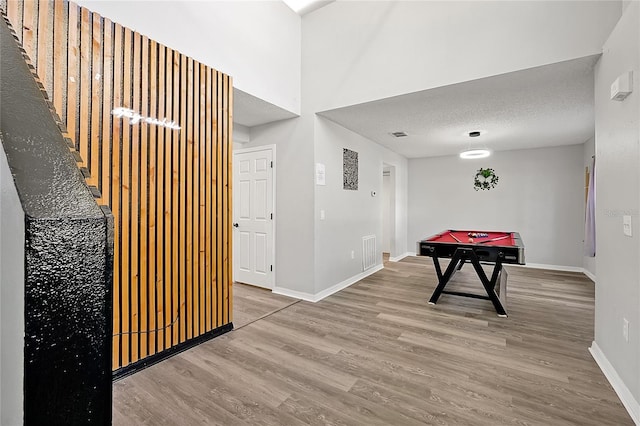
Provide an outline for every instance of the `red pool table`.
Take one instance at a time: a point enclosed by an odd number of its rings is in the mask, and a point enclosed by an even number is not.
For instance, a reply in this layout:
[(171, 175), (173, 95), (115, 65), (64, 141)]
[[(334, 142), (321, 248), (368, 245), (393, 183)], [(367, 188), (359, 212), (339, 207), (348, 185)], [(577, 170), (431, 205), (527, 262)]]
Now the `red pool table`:
[[(435, 304), (442, 293), (491, 300), (499, 316), (506, 317), (507, 313), (503, 302), (506, 298), (506, 284), (501, 298), (496, 292), (496, 284), (502, 280), (503, 264), (525, 264), (524, 255), (524, 245), (518, 232), (478, 231), (446, 230), (418, 242), (418, 254), (432, 257), (439, 282), (428, 303)], [(472, 264), (488, 296), (454, 291), (445, 291), (445, 288), (457, 271), (461, 269), (467, 261)], [(494, 263), (494, 269), (489, 280), (480, 262)], [(439, 258), (451, 258), (450, 263), (443, 274), (440, 266)]]

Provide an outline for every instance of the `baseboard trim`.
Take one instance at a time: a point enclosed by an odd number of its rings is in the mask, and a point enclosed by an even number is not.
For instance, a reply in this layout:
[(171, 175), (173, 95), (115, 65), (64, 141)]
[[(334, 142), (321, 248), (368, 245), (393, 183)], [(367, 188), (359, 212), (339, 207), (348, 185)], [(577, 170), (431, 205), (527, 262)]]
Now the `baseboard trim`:
[(383, 269), (383, 265), (379, 264), (374, 267), (362, 272), (343, 281), (318, 293), (314, 294), (292, 290), (281, 287), (275, 287), (272, 291), (273, 293), (304, 300), (310, 302), (315, 303), (339, 291), (344, 289), (361, 280)]
[(636, 425), (640, 426), (640, 404), (635, 399), (630, 391), (606, 357), (595, 341), (593, 341), (589, 351), (599, 367), (613, 388)]
[(397, 262), (409, 256), (415, 255), (415, 253), (406, 252), (398, 256), (392, 257), (389, 258), (389, 261), (393, 262)]
[(596, 281), (596, 277), (595, 275), (585, 268), (584, 267), (582, 272), (590, 279), (595, 283)]
[(585, 269), (581, 267), (558, 265), (544, 264), (532, 263), (528, 263), (524, 265), (513, 264), (509, 264), (506, 266), (513, 267), (518, 267), (538, 269), (542, 269), (559, 271), (570, 272), (576, 272), (583, 273)]
[(281, 287), (276, 286), (272, 289), (272, 293), (281, 295), (293, 298), (300, 299), (305, 301), (314, 302), (314, 295), (310, 293), (296, 291)]
[[(507, 264), (507, 266), (512, 267), (517, 267), (539, 269), (553, 270), (558, 271), (571, 272), (575, 272), (582, 273), (595, 283), (596, 281), (596, 276), (586, 269), (582, 267), (568, 266), (560, 265), (544, 264), (532, 263), (528, 263), (524, 265), (514, 264)], [(404, 254), (403, 253), (402, 258), (409, 256), (416, 256), (416, 253), (408, 252)], [(389, 259), (391, 261), (395, 260)]]

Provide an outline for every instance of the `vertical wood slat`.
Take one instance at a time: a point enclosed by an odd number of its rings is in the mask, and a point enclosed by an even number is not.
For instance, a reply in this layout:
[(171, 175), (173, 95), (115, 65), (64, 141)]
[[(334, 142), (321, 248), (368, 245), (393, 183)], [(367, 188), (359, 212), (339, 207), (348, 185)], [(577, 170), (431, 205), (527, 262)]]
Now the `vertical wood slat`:
[(66, 105), (65, 103), (67, 90), (67, 50), (68, 38), (67, 34), (68, 18), (68, 13), (66, 3), (62, 0), (55, 0), (54, 7), (54, 25), (52, 44), (53, 42), (53, 59), (54, 63), (53, 68), (53, 102), (55, 110), (65, 126), (67, 126), (66, 113)]
[(198, 335), (207, 331), (205, 320), (205, 311), (206, 307), (205, 294), (205, 249), (206, 239), (205, 232), (206, 210), (206, 201), (205, 192), (207, 187), (205, 185), (205, 156), (206, 140), (205, 129), (208, 128), (206, 119), (207, 93), (206, 78), (208, 73), (204, 64), (200, 64), (199, 77), (200, 86), (198, 91), (200, 103), (199, 110), (200, 114), (198, 123), (200, 123), (199, 130), (199, 144), (198, 151), (199, 167), (197, 168), (198, 174), (198, 202), (199, 210), (197, 214), (199, 227), (196, 239), (197, 243), (196, 251), (198, 258), (199, 320), (199, 324)]
[(92, 25), (91, 12), (85, 8), (81, 8), (80, 19), (80, 52), (79, 56), (80, 60), (80, 77), (79, 108), (80, 110), (78, 119), (79, 125), (79, 138), (76, 142), (77, 149), (82, 159), (82, 166), (89, 168), (90, 154), (90, 113), (92, 74), (91, 66), (92, 50)]
[(30, 58), (33, 66), (37, 67), (37, 41), (38, 19), (38, 7), (37, 3), (29, 0), (25, 0), (23, 5), (22, 26), (17, 28), (22, 28), (22, 44), (27, 54)]
[(191, 214), (188, 219), (191, 223), (191, 228), (189, 233), (189, 237), (191, 241), (190, 253), (192, 262), (190, 267), (192, 276), (192, 304), (193, 308), (191, 312), (192, 322), (192, 335), (196, 336), (200, 334), (199, 320), (199, 275), (198, 234), (199, 226), (198, 222), (199, 212), (198, 184), (199, 182), (197, 174), (199, 166), (199, 107), (199, 64), (196, 62), (192, 62), (193, 78), (193, 83), (191, 88), (192, 98), (192, 135), (191, 154), (189, 158), (192, 163), (190, 173), (191, 185), (189, 188), (189, 194), (191, 197)]
[(103, 23), (103, 47), (102, 70), (102, 130), (101, 153), (100, 152), (101, 164), (100, 169), (101, 173), (98, 187), (101, 193), (101, 197), (98, 203), (109, 205), (110, 199), (108, 191), (111, 186), (109, 181), (111, 173), (111, 151), (114, 146), (112, 142), (111, 111), (113, 103), (112, 93), (113, 75), (113, 25), (110, 20), (105, 19)]
[[(164, 189), (165, 193), (164, 214), (164, 219), (165, 223), (164, 232), (165, 300), (165, 325), (166, 329), (165, 342), (165, 348), (169, 348), (174, 345), (173, 332), (175, 325), (173, 320), (176, 316), (174, 310), (177, 300), (177, 293), (174, 300), (174, 285), (177, 285), (174, 280), (172, 267), (173, 263), (173, 252), (172, 227), (172, 197), (174, 196), (172, 160), (173, 156), (173, 142), (172, 138), (173, 132), (169, 129), (165, 129), (165, 147), (164, 166), (165, 174)], [(167, 48), (165, 62), (166, 69), (165, 74), (165, 110), (164, 115), (170, 117), (175, 117), (172, 106), (173, 96), (173, 51)]]
[[(157, 328), (157, 303), (158, 297), (156, 267), (156, 228), (157, 224), (156, 217), (157, 211), (156, 207), (157, 175), (157, 159), (156, 142), (157, 128), (153, 127), (148, 129), (149, 134), (148, 203), (148, 253), (147, 257), (148, 269), (148, 308), (149, 318), (148, 327), (150, 331), (147, 337), (148, 345), (148, 354), (153, 355), (158, 351), (157, 334), (154, 330)], [(152, 40), (149, 43), (149, 116), (158, 117), (158, 107), (157, 102), (159, 86), (157, 80), (157, 43)]]
[[(122, 333), (122, 280), (123, 276), (121, 263), (122, 221), (120, 192), (121, 170), (120, 164), (122, 141), (122, 120), (112, 120), (112, 155), (110, 173), (111, 180), (109, 194), (109, 202), (114, 218), (114, 269), (113, 278), (114, 282), (113, 289), (113, 331), (114, 335), (113, 348), (114, 353), (112, 363), (114, 370), (126, 364), (122, 357), (124, 339)], [(114, 38), (113, 105), (122, 105), (122, 95), (123, 61), (124, 50), (122, 45), (123, 39), (123, 28), (118, 24), (114, 24)]]
[[(130, 278), (131, 334), (131, 362), (139, 361), (140, 341), (140, 320), (139, 291), (139, 249), (140, 227), (139, 221), (140, 159), (140, 135), (141, 125), (131, 126), (131, 173), (130, 198), (131, 223), (129, 231), (130, 235)], [(141, 79), (140, 75), (141, 61), (141, 48), (140, 33), (132, 32), (133, 51), (132, 74), (132, 94), (131, 109), (140, 112), (140, 93)]]
[(78, 101), (79, 80), (80, 78), (78, 65), (80, 48), (78, 31), (79, 19), (79, 7), (72, 3), (68, 3), (68, 45), (67, 52), (68, 56), (67, 61), (67, 96), (66, 123), (69, 136), (77, 149), (78, 141), (79, 129), (77, 125), (78, 108), (77, 99)]
[[(231, 79), (209, 67), (65, 0), (44, 1), (0, 0), (46, 91), (81, 160), (80, 166), (86, 167), (87, 182), (99, 190), (98, 203), (109, 205), (115, 218), (113, 301), (113, 370), (118, 369), (218, 328), (230, 322), (230, 242), (222, 240), (230, 237), (230, 167)], [(112, 115), (112, 110), (119, 107), (129, 108), (143, 116), (179, 122), (181, 129), (176, 130)]]
[(23, 9), (24, 7), (23, 0), (13, 0), (7, 2), (7, 16), (12, 24), (12, 26), (15, 32), (19, 42), (22, 43), (23, 39), (23, 33), (22, 29), (24, 25), (23, 16)]
[(186, 276), (186, 294), (185, 303), (186, 315), (185, 322), (187, 339), (192, 338), (194, 325), (193, 323), (194, 299), (193, 283), (194, 278), (193, 273), (193, 177), (193, 161), (186, 162), (186, 170), (182, 166), (185, 166), (184, 160), (187, 156), (191, 159), (194, 155), (193, 144), (194, 146), (193, 99), (194, 73), (192, 58), (188, 58), (187, 62), (186, 79), (187, 83), (186, 92), (186, 104), (183, 103), (181, 114), (186, 111), (186, 124), (185, 128), (186, 144), (182, 144), (181, 148), (181, 186), (182, 195), (181, 200), (186, 208), (185, 214), (181, 223), (181, 233), (184, 244), (184, 260), (183, 265), (185, 269), (182, 276)]
[[(164, 263), (165, 259), (164, 252), (166, 246), (165, 241), (165, 218), (164, 209), (165, 179), (164, 175), (165, 169), (165, 161), (164, 159), (166, 150), (165, 139), (165, 132), (163, 128), (157, 128), (157, 148), (156, 172), (157, 178), (156, 221), (156, 261), (157, 277), (156, 284), (157, 306), (156, 310), (157, 314), (157, 327), (159, 331), (157, 335), (157, 342), (158, 352), (168, 348), (165, 344), (166, 326), (166, 313), (167, 307), (166, 303), (165, 270)], [(165, 55), (166, 51), (165, 47), (160, 45), (158, 48), (158, 94), (157, 105), (158, 117), (165, 117), (165, 66), (166, 60)]]
[[(180, 255), (184, 252), (180, 250), (179, 230), (181, 226), (180, 207), (180, 152), (181, 146), (180, 139), (180, 135), (172, 132), (173, 143), (172, 156), (172, 183), (176, 196), (172, 198), (171, 213), (172, 211), (171, 231), (173, 240), (172, 255), (172, 259), (177, 263)], [(186, 282), (180, 277), (180, 265), (178, 264), (173, 269), (173, 274), (172, 278), (174, 291), (173, 296), (173, 317), (178, 319), (178, 326), (174, 328), (173, 341), (175, 345), (183, 341), (184, 337), (184, 326), (186, 314), (184, 310), (184, 305)], [(173, 110), (172, 117), (180, 117), (180, 105), (184, 100), (184, 96), (181, 96), (181, 82), (185, 82), (180, 73), (180, 65), (187, 58), (174, 49), (173, 54)]]
[(91, 92), (89, 109), (90, 111), (90, 124), (91, 132), (89, 136), (89, 151), (88, 166), (90, 175), (87, 181), (90, 185), (100, 187), (100, 181), (101, 147), (102, 141), (101, 136), (102, 114), (103, 76), (102, 63), (104, 56), (102, 49), (103, 38), (102, 29), (102, 20), (99, 15), (93, 13), (92, 20), (92, 37), (90, 41), (92, 46), (91, 65), (91, 72), (88, 77), (91, 82)]
[(211, 134), (216, 135), (212, 128), (215, 115), (212, 111), (214, 106), (212, 102), (212, 77), (213, 71), (210, 69), (206, 69), (206, 117), (205, 121), (206, 125), (205, 134), (206, 141), (211, 141), (205, 144), (205, 184), (203, 187), (206, 191), (205, 206), (205, 218), (206, 222), (205, 229), (205, 264), (206, 310), (205, 314), (206, 324), (206, 330), (212, 330), (213, 303), (217, 300), (213, 296), (213, 287), (214, 275), (212, 271), (213, 260), (212, 242), (213, 238), (212, 219), (213, 212), (212, 195), (215, 184), (212, 177), (212, 154), (215, 150), (215, 141)]
[(39, 4), (38, 10), (37, 37), (35, 41), (37, 48), (37, 53), (36, 68), (38, 76), (49, 94), (53, 93), (50, 80), (50, 74), (52, 67), (51, 63), (52, 55), (48, 45), (53, 39), (52, 34), (53, 28), (51, 24), (52, 15), (53, 11), (51, 10), (53, 5), (51, 2), (43, 2)]
[[(229, 102), (230, 90), (230, 80), (228, 76), (224, 74), (223, 113), (223, 156), (222, 163), (223, 193), (223, 201), (222, 205), (223, 213), (223, 236), (222, 240), (223, 250), (223, 263), (222, 267), (223, 273), (223, 282), (229, 282), (230, 270), (230, 255), (231, 213), (231, 204), (230, 181), (229, 177), (230, 161), (229, 157), (230, 149), (229, 130), (230, 124), (229, 120), (230, 106)], [(231, 285), (226, 286), (222, 286), (223, 292), (222, 309), (224, 313), (223, 323), (229, 323), (229, 308), (230, 296), (229, 292)]]
[[(131, 126), (123, 124), (122, 129), (122, 152), (120, 168), (121, 177), (120, 182), (121, 234), (120, 251), (119, 255), (122, 260), (121, 265), (121, 284), (120, 288), (121, 294), (121, 330), (123, 334), (122, 345), (122, 361), (125, 365), (133, 362), (131, 356), (132, 352), (131, 348), (132, 344), (131, 324), (133, 321), (131, 309), (131, 289), (130, 285), (131, 275), (131, 268), (130, 245), (131, 234), (128, 229), (130, 224), (131, 210), (130, 190), (131, 186), (130, 172), (131, 162)], [(124, 107), (131, 108), (132, 104), (131, 94), (132, 90), (131, 76), (132, 72), (132, 31), (125, 28), (123, 31), (124, 35), (123, 47), (124, 51), (123, 60), (123, 89), (121, 102)]]
[(224, 304), (227, 314), (226, 323), (232, 322), (233, 316), (233, 277), (232, 275), (233, 271), (232, 267), (233, 255), (232, 227), (233, 215), (232, 207), (233, 175), (232, 147), (233, 141), (232, 135), (233, 119), (233, 78), (227, 75), (227, 79), (226, 93), (228, 98), (225, 119), (227, 123), (225, 135), (225, 142), (226, 155), (225, 168), (226, 166), (225, 176), (227, 183), (226, 211), (227, 215), (227, 234), (224, 242), (227, 247), (227, 261), (224, 268), (227, 275), (225, 280), (227, 292), (227, 298)]
[[(172, 238), (172, 264), (173, 318), (176, 322), (173, 332), (173, 336), (172, 345), (178, 344), (181, 340), (183, 333), (184, 315), (182, 315), (181, 306), (184, 296), (184, 292), (182, 288), (184, 284), (180, 278), (180, 259), (181, 255), (180, 250), (181, 241), (179, 239), (180, 217), (180, 153), (181, 141), (184, 129), (178, 134), (172, 133), (172, 173), (171, 177), (172, 193), (172, 202), (171, 206), (173, 219), (171, 228)], [(181, 77), (180, 73), (181, 57), (179, 52), (173, 50), (173, 78), (172, 87), (173, 103), (172, 116), (179, 118), (180, 122), (183, 122), (180, 113), (180, 106), (181, 96), (180, 87)]]
[[(165, 300), (164, 305), (165, 313), (164, 317), (165, 323), (165, 348), (169, 348), (173, 346), (173, 320), (174, 316), (173, 309), (173, 279), (171, 267), (173, 263), (171, 223), (171, 198), (173, 194), (171, 159), (172, 142), (170, 129), (165, 129), (164, 134), (164, 195), (164, 239), (164, 296)], [(165, 55), (165, 105), (164, 116), (172, 117), (173, 110), (171, 106), (171, 101), (173, 98), (173, 51), (166, 48)]]
[(222, 127), (223, 103), (222, 97), (223, 89), (223, 76), (219, 71), (217, 74), (217, 94), (216, 98), (217, 102), (217, 128), (216, 177), (216, 221), (216, 237), (215, 241), (216, 247), (216, 286), (217, 296), (216, 300), (217, 316), (217, 324), (223, 324), (223, 309), (222, 311), (223, 297), (222, 283), (223, 281), (223, 260), (222, 249), (223, 243), (222, 241), (223, 233), (222, 229), (223, 225), (223, 209), (222, 172), (223, 131)]
[[(111, 205), (111, 199), (110, 188), (112, 188), (111, 183), (112, 150), (117, 148), (120, 144), (114, 143), (113, 130), (111, 119), (111, 107), (114, 101), (112, 90), (112, 86), (114, 78), (113, 69), (114, 65), (113, 58), (113, 32), (114, 26), (109, 19), (105, 19), (103, 23), (104, 31), (103, 84), (102, 111), (102, 160), (100, 184), (101, 198), (98, 202), (102, 205)], [(113, 333), (116, 333), (116, 326), (119, 326), (119, 307), (116, 302), (120, 294), (116, 295), (116, 268), (114, 264), (113, 284)], [(112, 368), (117, 368), (119, 355), (119, 339), (114, 338), (112, 344)], [(114, 263), (117, 259), (118, 258), (114, 257)]]
[[(139, 343), (140, 347), (139, 358), (145, 358), (149, 353), (149, 343), (147, 330), (149, 330), (149, 308), (147, 267), (146, 263), (149, 261), (148, 246), (149, 219), (148, 214), (148, 194), (150, 190), (148, 185), (149, 165), (148, 126), (143, 124), (140, 128), (140, 151), (139, 208), (140, 223), (139, 228), (140, 233), (139, 240), (139, 300), (140, 330), (145, 333), (139, 335)], [(142, 116), (149, 116), (149, 43), (147, 37), (141, 36), (141, 52), (140, 73), (141, 77), (140, 110)]]
[(197, 93), (193, 92), (198, 86), (198, 68), (193, 66), (193, 60), (189, 59), (189, 73), (191, 76), (189, 87), (189, 124), (190, 122), (189, 131), (190, 138), (189, 145), (189, 157), (191, 160), (187, 171), (189, 184), (188, 187), (189, 199), (188, 203), (189, 207), (189, 214), (186, 216), (190, 226), (187, 232), (187, 238), (190, 243), (187, 249), (188, 256), (190, 257), (189, 272), (191, 279), (186, 282), (189, 287), (191, 308), (189, 311), (190, 335), (197, 335), (196, 326), (196, 316), (198, 305), (196, 301), (198, 278), (195, 271), (196, 269), (197, 260), (195, 251), (197, 244), (194, 234), (196, 227), (197, 197), (196, 199), (197, 190), (194, 186), (196, 182), (195, 177), (197, 162), (197, 130), (198, 124), (196, 123), (197, 109), (195, 100)]

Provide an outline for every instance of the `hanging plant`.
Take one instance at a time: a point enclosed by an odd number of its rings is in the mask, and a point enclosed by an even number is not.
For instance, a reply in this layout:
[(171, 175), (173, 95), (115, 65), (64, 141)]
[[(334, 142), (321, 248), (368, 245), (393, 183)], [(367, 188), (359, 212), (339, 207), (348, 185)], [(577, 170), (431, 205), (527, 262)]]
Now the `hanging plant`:
[(474, 189), (477, 191), (481, 189), (484, 190), (489, 190), (493, 188), (497, 185), (499, 178), (495, 173), (494, 169), (491, 168), (479, 169), (474, 178)]

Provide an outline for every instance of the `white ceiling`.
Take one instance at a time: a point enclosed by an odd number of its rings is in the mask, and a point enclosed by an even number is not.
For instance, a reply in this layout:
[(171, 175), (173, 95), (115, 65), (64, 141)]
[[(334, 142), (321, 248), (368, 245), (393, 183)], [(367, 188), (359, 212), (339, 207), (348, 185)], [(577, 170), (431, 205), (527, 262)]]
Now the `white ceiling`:
[[(594, 135), (594, 77), (593, 70), (598, 55), (578, 59), (418, 92), (322, 112), (318, 114), (409, 158), (449, 155), (454, 155), (467, 148), (486, 147), (492, 150), (506, 150), (577, 144), (584, 142)], [(389, 133), (404, 130), (409, 136), (396, 139)], [(477, 130), (487, 132), (476, 138), (468, 138), (468, 132)]]
[(297, 117), (298, 115), (240, 90), (234, 87), (233, 96), (233, 122), (245, 126), (250, 127), (286, 119)]

